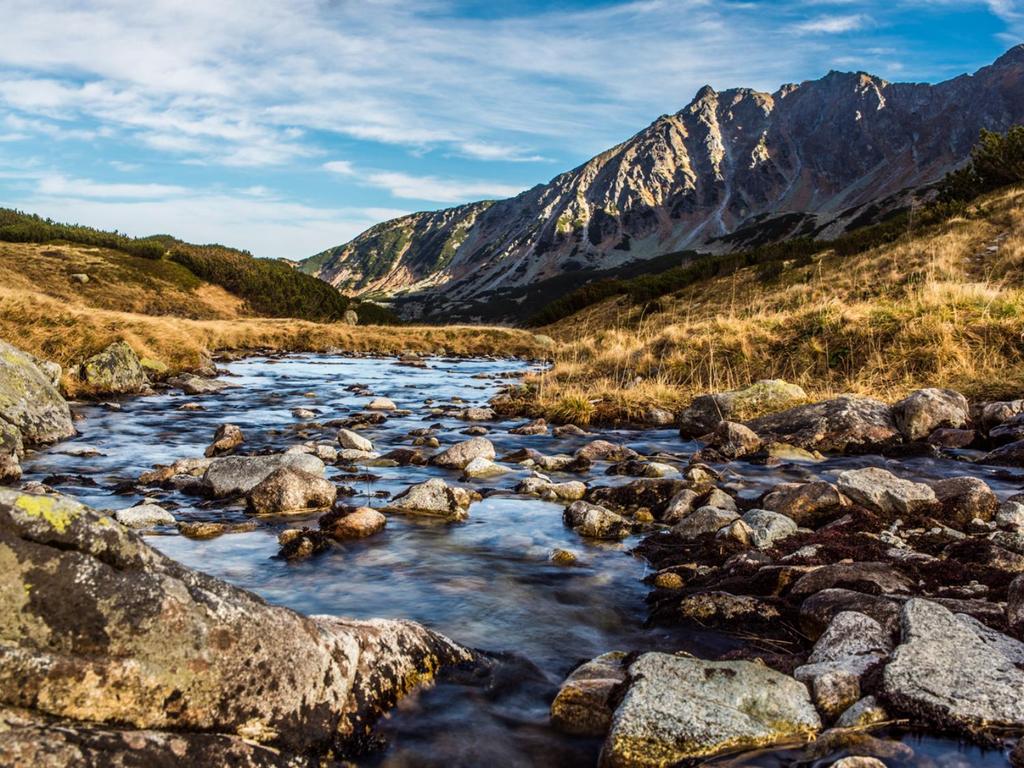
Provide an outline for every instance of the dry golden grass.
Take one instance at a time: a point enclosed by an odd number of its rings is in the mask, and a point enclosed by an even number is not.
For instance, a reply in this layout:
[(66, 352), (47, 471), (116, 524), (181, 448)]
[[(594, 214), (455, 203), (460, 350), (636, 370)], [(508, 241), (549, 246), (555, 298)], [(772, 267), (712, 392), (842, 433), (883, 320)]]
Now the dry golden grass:
[(530, 378), (529, 389), (509, 408), (554, 418), (575, 416), (577, 421), (634, 421), (652, 406), (677, 409), (696, 394), (742, 386), (762, 378), (783, 378), (801, 385), (815, 398), (851, 391), (892, 399), (920, 386), (952, 386), (971, 396), (1021, 396), (1024, 378), (1024, 191), (1014, 190), (985, 198), (969, 213), (922, 235), (845, 259), (828, 252), (806, 266), (790, 265), (774, 281), (763, 282), (754, 268), (698, 284), (660, 300), (658, 311), (646, 313), (620, 299), (611, 299), (543, 330), (563, 342), (552, 371)]

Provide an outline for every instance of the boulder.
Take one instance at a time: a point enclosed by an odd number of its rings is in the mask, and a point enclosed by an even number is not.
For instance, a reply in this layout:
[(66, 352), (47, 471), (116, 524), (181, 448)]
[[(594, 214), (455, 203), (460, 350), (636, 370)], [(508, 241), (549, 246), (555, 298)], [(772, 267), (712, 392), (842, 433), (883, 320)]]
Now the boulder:
[(630, 665), (627, 690), (613, 717), (610, 730), (603, 746), (600, 763), (603, 768), (658, 768), (715, 756), (727, 752), (750, 750), (776, 744), (810, 739), (821, 728), (821, 722), (802, 683), (762, 665), (744, 661), (711, 662), (659, 653), (645, 653)]
[(599, 439), (590, 442), (576, 450), (575, 456), (592, 462), (600, 460), (615, 462), (619, 462), (637, 458), (638, 454), (630, 448)]
[(545, 434), (549, 431), (547, 423), (544, 418), (539, 418), (518, 427), (509, 430), (510, 434), (523, 435), (538, 435)]
[[(74, 436), (75, 432), (69, 407), (48, 376), (37, 364), (35, 358), (0, 340), (0, 424), (6, 423), (18, 431), (22, 443), (30, 445), (48, 444)], [(8, 429), (9, 439), (14, 440), (13, 432)]]
[(135, 394), (148, 390), (149, 380), (137, 355), (127, 343), (119, 341), (110, 345), (101, 352), (87, 359), (81, 366), (79, 374), (81, 379), (94, 393), (111, 394)]
[(211, 539), (227, 534), (250, 532), (257, 529), (258, 525), (256, 521), (250, 520), (241, 523), (199, 522), (178, 523), (177, 527), (181, 534), (189, 538), (201, 540)]
[(370, 403), (366, 405), (366, 410), (377, 411), (393, 411), (397, 410), (397, 406), (391, 399), (384, 397), (378, 397), (373, 399)]
[(347, 511), (343, 514), (328, 513), (321, 518), (319, 522), (320, 529), (333, 539), (340, 540), (348, 540), (368, 537), (382, 531), (386, 525), (386, 517), (377, 510), (367, 507), (360, 507), (351, 511)]
[(482, 456), (478, 456), (470, 461), (463, 469), (464, 478), (475, 479), (493, 477), (507, 473), (509, 469), (492, 461)]
[(998, 728), (1024, 730), (1024, 673), (993, 646), (985, 642), (966, 624), (945, 608), (931, 601), (917, 598), (906, 602), (901, 613), (901, 644), (894, 653), (883, 674), (883, 694), (897, 709), (939, 727), (960, 729), (972, 733)]
[(603, 506), (618, 512), (634, 513), (640, 509), (646, 509), (657, 518), (661, 517), (668, 504), (687, 484), (682, 480), (668, 478), (664, 479), (648, 479), (636, 480), (623, 485), (595, 487), (588, 489), (585, 499), (589, 502)]
[(900, 606), (898, 601), (882, 596), (866, 594), (843, 588), (830, 588), (818, 592), (803, 601), (800, 607), (799, 617), (801, 630), (811, 639), (816, 639), (824, 633), (837, 614), (846, 611), (851, 611), (864, 614), (873, 619), (889, 633), (896, 633), (899, 624)]
[(113, 516), (120, 524), (130, 528), (149, 528), (159, 525), (175, 525), (175, 517), (157, 504), (145, 503), (133, 507), (116, 511)]
[(0, 484), (14, 483), (21, 479), (22, 473), (20, 462), (20, 458), (23, 453), (23, 443), (20, 431), (15, 427), (0, 419)]
[(462, 410), (457, 414), (458, 418), (465, 421), (492, 421), (496, 419), (496, 414), (494, 410), (490, 408), (474, 407), (470, 407)]
[(927, 485), (902, 479), (883, 469), (875, 467), (869, 467), (863, 469), (843, 471), (837, 478), (837, 486), (842, 493), (856, 503), (869, 509), (889, 516), (902, 515), (916, 515), (937, 512), (939, 504), (935, 492)]
[(244, 436), (242, 431), (237, 425), (231, 424), (221, 424), (215, 432), (213, 443), (205, 450), (205, 457), (211, 457), (223, 455), (232, 451), (244, 442)]
[(323, 476), (325, 469), (323, 462), (315, 456), (303, 453), (287, 453), (262, 456), (235, 456), (212, 459), (206, 467), (202, 479), (203, 489), (211, 496), (217, 498), (246, 494), (273, 472), (284, 467), (296, 469), (319, 477)]
[(931, 486), (942, 508), (942, 516), (945, 522), (954, 527), (961, 528), (969, 524), (974, 518), (987, 522), (994, 518), (999, 508), (999, 500), (984, 481), (974, 477), (962, 476), (945, 479), (932, 483)]
[(458, 443), (432, 458), (431, 463), (442, 467), (454, 469), (464, 469), (473, 460), (481, 457), (490, 460), (494, 460), (496, 456), (494, 447), (489, 439), (482, 437), (474, 437), (469, 440)]
[(539, 496), (546, 499), (569, 501), (576, 501), (583, 498), (587, 489), (585, 484), (579, 481), (572, 481), (561, 483), (553, 483), (543, 478), (533, 477), (524, 480), (515, 488), (515, 492), (527, 495)]
[(897, 427), (907, 441), (917, 441), (926, 439), (936, 430), (942, 428), (951, 428), (958, 429), (966, 427), (970, 420), (969, 405), (966, 399), (962, 394), (950, 389), (927, 388), (915, 391), (892, 407), (893, 417)]
[(743, 424), (729, 421), (722, 421), (717, 426), (712, 434), (708, 444), (722, 456), (729, 459), (738, 459), (757, 452), (761, 448), (762, 442), (758, 435)]
[(791, 597), (804, 597), (829, 589), (840, 588), (875, 594), (908, 594), (914, 590), (915, 583), (889, 563), (875, 562), (854, 562), (850, 563), (833, 563), (816, 568), (803, 576), (794, 584), (790, 591)]
[(345, 325), (354, 326), (359, 325), (359, 315), (355, 310), (347, 309), (342, 316), (342, 321)]
[(845, 499), (835, 486), (825, 481), (814, 481), (808, 483), (794, 484), (787, 487), (777, 487), (763, 498), (761, 505), (764, 509), (782, 514), (794, 520), (801, 527), (816, 527), (841, 512), (846, 503)]
[(373, 451), (373, 445), (371, 441), (351, 430), (343, 428), (338, 431), (337, 438), (338, 443), (345, 449), (351, 449), (369, 453)]
[(721, 421), (750, 418), (754, 416), (787, 408), (806, 400), (807, 396), (801, 387), (780, 380), (761, 380), (746, 388), (720, 393), (698, 396), (679, 416), (681, 436), (689, 438), (701, 437), (713, 431)]
[(672, 533), (686, 540), (691, 540), (705, 534), (712, 534), (729, 525), (740, 517), (735, 511), (706, 506), (698, 509), (673, 526)]
[(1024, 413), (1024, 400), (993, 402), (983, 404), (980, 408), (977, 417), (981, 428), (985, 433), (989, 433), (995, 427), (1008, 421), (1018, 415)]
[(888, 405), (872, 398), (847, 395), (818, 403), (801, 406), (750, 421), (746, 424), (766, 442), (782, 442), (809, 450), (843, 453), (859, 453), (876, 451), (888, 448), (901, 442), (902, 436), (897, 428)]
[(50, 733), (91, 724), (130, 733), (108, 748), (124, 750), (125, 765), (143, 763), (152, 730), (180, 740), (168, 765), (181, 763), (186, 738), (224, 738), (278, 751), (278, 765), (339, 751), (365, 738), (371, 723), (414, 687), (429, 682), (443, 665), (473, 662), (474, 654), (415, 624), (396, 621), (350, 621), (328, 617), (305, 617), (178, 563), (145, 544), (141, 537), (69, 498), (0, 490), (0, 562), (5, 563), (0, 582), (0, 624), (5, 628), (0, 663), (0, 703), (47, 719)]
[(461, 521), (467, 519), (469, 514), (468, 510), (471, 502), (469, 494), (463, 489), (450, 487), (440, 478), (433, 478), (424, 482), (411, 486), (391, 500), (388, 508), (406, 513), (443, 518), (450, 521)]
[(283, 514), (300, 514), (311, 510), (328, 508), (332, 506), (337, 496), (337, 488), (333, 483), (318, 475), (286, 465), (273, 471), (249, 491), (247, 499), (249, 513), (260, 515)]
[(1019, 413), (1000, 424), (993, 427), (989, 432), (988, 437), (991, 442), (998, 444), (1004, 444), (1024, 440), (1024, 413)]
[(777, 607), (770, 601), (757, 597), (745, 595), (736, 595), (722, 591), (711, 590), (687, 595), (680, 600), (679, 613), (682, 618), (713, 626), (735, 624), (739, 623), (746, 626), (752, 623), (773, 621), (779, 619), (780, 615)]
[(195, 396), (214, 394), (235, 386), (227, 382), (212, 378), (200, 376), (190, 373), (185, 373), (170, 379), (168, 383), (180, 389), (188, 395)]
[(664, 409), (655, 407), (651, 407), (644, 414), (643, 422), (648, 425), (664, 427), (671, 426), (676, 422), (675, 416), (671, 411)]
[(612, 693), (626, 678), (626, 671), (622, 664), (627, 655), (622, 652), (610, 652), (601, 655), (581, 665), (570, 674), (562, 684), (551, 706), (551, 724), (560, 731), (574, 735), (589, 736), (604, 736), (608, 731), (613, 714)]
[(556, 426), (553, 430), (553, 435), (560, 438), (564, 437), (585, 436), (589, 433), (574, 424), (567, 424), (565, 425)]
[(866, 696), (853, 704), (842, 713), (835, 723), (836, 728), (852, 728), (861, 729), (887, 721), (891, 718), (888, 713), (877, 700), (875, 696)]
[(563, 522), (582, 536), (597, 539), (616, 540), (624, 538), (631, 532), (631, 524), (629, 520), (603, 507), (580, 500), (575, 502), (565, 509), (563, 516)]
[(931, 433), (927, 439), (928, 443), (942, 448), (955, 449), (967, 448), (974, 443), (977, 438), (976, 432), (971, 429), (960, 429), (940, 428)]
[(295, 419), (307, 420), (314, 419), (317, 414), (315, 411), (305, 408), (297, 407), (291, 409), (291, 414)]
[(771, 549), (777, 542), (797, 533), (797, 524), (787, 516), (774, 512), (758, 509), (753, 509), (745, 513), (742, 517), (743, 522), (750, 528), (750, 542), (756, 549)]
[(1024, 440), (1019, 440), (999, 447), (982, 456), (978, 461), (978, 463), (1002, 466), (1020, 467), (1024, 466)]
[(1008, 589), (1008, 593), (1006, 613), (1007, 623), (1010, 628), (1019, 635), (1024, 634), (1024, 575), (1015, 578), (1011, 583)]

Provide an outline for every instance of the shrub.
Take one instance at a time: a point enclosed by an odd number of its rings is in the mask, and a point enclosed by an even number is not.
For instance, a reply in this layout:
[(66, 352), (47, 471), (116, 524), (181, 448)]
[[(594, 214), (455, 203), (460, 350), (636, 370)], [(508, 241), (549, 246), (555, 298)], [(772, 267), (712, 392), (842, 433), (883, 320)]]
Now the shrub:
[(962, 168), (947, 175), (940, 187), (940, 197), (946, 201), (959, 201), (970, 200), (979, 195), (999, 188), (1024, 182), (1024, 125), (1011, 127), (1005, 134), (982, 129), (978, 142), (972, 151), (970, 161)]

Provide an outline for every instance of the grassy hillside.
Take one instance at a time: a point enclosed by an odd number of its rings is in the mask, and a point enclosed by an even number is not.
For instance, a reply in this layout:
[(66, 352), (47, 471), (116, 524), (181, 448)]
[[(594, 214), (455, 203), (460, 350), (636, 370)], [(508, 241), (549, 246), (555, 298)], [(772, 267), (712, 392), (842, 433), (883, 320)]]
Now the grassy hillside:
[(852, 391), (892, 398), (921, 385), (952, 386), (974, 396), (1020, 397), (1024, 387), (1024, 192), (1018, 187), (995, 192), (960, 206), (959, 213), (918, 226), (906, 223), (903, 233), (891, 241), (853, 251), (826, 246), (813, 253), (771, 260), (771, 266), (737, 264), (725, 274), (689, 280), (638, 302), (627, 292), (610, 296), (541, 330), (566, 343), (552, 372), (532, 379), (510, 408), (579, 422), (638, 418), (649, 406), (680, 407), (695, 394), (743, 385), (760, 378), (779, 377), (801, 384), (814, 397)]

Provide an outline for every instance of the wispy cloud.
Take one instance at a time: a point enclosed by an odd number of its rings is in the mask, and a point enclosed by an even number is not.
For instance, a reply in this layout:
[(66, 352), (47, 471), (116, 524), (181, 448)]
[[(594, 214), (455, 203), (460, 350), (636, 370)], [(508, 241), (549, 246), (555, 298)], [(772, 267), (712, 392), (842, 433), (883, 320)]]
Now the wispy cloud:
[(794, 29), (802, 33), (812, 33), (835, 34), (850, 32), (863, 29), (871, 23), (871, 18), (864, 14), (853, 14), (849, 15), (824, 15), (795, 25)]
[(400, 172), (378, 171), (361, 171), (350, 161), (336, 160), (323, 164), (324, 169), (344, 177), (355, 178), (357, 183), (386, 190), (395, 198), (445, 203), (463, 202), (483, 198), (499, 198), (512, 196), (522, 191), (522, 187), (489, 181), (442, 178), (432, 176), (418, 176)]

